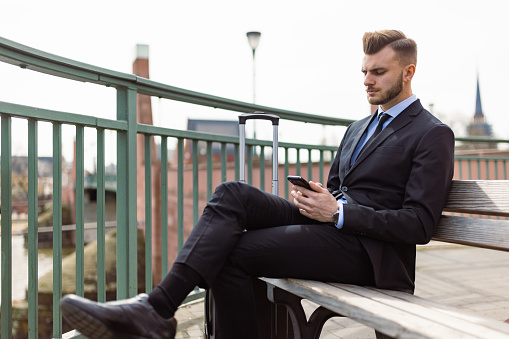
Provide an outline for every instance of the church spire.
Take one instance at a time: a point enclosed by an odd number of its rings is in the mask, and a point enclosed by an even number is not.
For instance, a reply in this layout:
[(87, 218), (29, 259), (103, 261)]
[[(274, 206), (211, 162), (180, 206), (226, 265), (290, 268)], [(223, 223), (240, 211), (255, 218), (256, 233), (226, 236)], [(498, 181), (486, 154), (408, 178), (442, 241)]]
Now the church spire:
[(479, 76), (478, 74), (477, 77), (477, 84), (476, 103), (474, 119), (477, 121), (482, 119), (483, 120), (484, 120), (484, 116), (482, 108), (480, 93)]
[[(484, 137), (492, 137), (492, 127), (485, 120), (485, 116), (483, 112), (481, 101), (480, 93), (480, 89), (479, 74), (477, 74), (477, 83), (476, 102), (475, 113), (472, 121), (467, 127), (467, 136)], [(480, 144), (476, 144), (476, 148), (493, 148), (494, 146), (490, 144), (478, 143)]]

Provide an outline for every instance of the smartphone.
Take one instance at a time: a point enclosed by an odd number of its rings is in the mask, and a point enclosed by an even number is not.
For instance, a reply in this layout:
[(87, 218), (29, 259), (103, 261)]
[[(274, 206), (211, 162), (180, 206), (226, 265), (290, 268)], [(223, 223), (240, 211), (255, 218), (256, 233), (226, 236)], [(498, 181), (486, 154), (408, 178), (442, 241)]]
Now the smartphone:
[(306, 179), (305, 179), (300, 176), (295, 176), (289, 175), (288, 177), (287, 175), (287, 180), (293, 184), (299, 186), (306, 188), (310, 190), (313, 190)]

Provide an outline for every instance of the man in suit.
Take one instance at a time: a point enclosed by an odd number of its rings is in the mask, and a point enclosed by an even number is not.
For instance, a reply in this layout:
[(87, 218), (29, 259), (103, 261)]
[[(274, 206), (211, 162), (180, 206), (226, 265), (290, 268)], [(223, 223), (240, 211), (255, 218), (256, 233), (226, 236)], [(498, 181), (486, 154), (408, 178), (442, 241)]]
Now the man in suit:
[(414, 290), (416, 244), (426, 244), (432, 237), (445, 202), (453, 173), (454, 135), (450, 129), (425, 110), (412, 92), (411, 82), (416, 70), (417, 44), (399, 31), (387, 30), (364, 34), (363, 40), (365, 56), (361, 67), (369, 103), (379, 106), (376, 113), (350, 125), (345, 134), (331, 167), (326, 189), (320, 183), (310, 182), (311, 190), (293, 185), (293, 203), (238, 182), (223, 183), (217, 188), (167, 276), (149, 295), (144, 294), (125, 301), (99, 304), (74, 296), (65, 296), (61, 302), (62, 313), (76, 328), (90, 338), (170, 338), (174, 336), (176, 323), (172, 317), (178, 306), (196, 285), (213, 288), (217, 313), (216, 334), (217, 338), (258, 338), (251, 282), (252, 277), (289, 277), (364, 285), (410, 292)]

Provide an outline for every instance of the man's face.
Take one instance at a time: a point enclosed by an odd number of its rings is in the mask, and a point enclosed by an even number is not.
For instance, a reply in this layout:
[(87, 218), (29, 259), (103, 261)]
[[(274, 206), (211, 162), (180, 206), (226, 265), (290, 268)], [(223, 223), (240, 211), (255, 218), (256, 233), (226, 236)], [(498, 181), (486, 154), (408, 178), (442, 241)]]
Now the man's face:
[(404, 86), (403, 75), (404, 68), (396, 58), (394, 50), (390, 47), (386, 47), (374, 55), (365, 55), (362, 65), (362, 71), (365, 75), (364, 82), (366, 89), (368, 102), (373, 105), (381, 105), (385, 112), (393, 106), (403, 100), (403, 90)]

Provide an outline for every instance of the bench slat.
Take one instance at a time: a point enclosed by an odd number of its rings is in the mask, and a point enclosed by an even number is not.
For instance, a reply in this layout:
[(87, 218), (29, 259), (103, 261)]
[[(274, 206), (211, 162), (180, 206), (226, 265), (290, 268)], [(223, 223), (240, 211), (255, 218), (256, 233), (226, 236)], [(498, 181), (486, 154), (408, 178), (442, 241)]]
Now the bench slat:
[(445, 312), (439, 308), (435, 308), (433, 303), (423, 303), (417, 302), (422, 298), (411, 295), (407, 293), (395, 291), (388, 291), (371, 288), (367, 288), (344, 284), (331, 283), (332, 286), (357, 294), (362, 297), (374, 300), (387, 305), (401, 310), (407, 313), (410, 313), (457, 330), (466, 332), (476, 336), (487, 338), (509, 338), (509, 325), (499, 322), (491, 321), (501, 326), (495, 326), (487, 328), (483, 325), (478, 322), (491, 323), (472, 313), (467, 315), (464, 311), (460, 316), (455, 312)]
[(372, 289), (407, 301), (413, 303), (427, 307), (435, 310), (440, 311), (446, 314), (453, 314), (457, 317), (468, 321), (500, 331), (509, 333), (509, 327), (506, 323), (492, 319), (488, 319), (466, 311), (450, 306), (446, 305), (427, 299), (413, 295), (399, 292), (397, 291), (384, 290), (380, 290), (372, 288)]
[(505, 251), (509, 251), (509, 220), (481, 219), (477, 218), (454, 216), (449, 216), (443, 215), (440, 220), (437, 229), (433, 238), (435, 240), (454, 243)]
[(328, 309), (362, 323), (390, 336), (400, 338), (485, 338), (485, 336), (477, 336), (466, 332), (461, 329), (454, 329), (448, 326), (434, 322), (419, 315), (411, 314), (378, 301), (372, 299), (359, 297), (359, 294), (337, 288), (329, 284), (321, 282), (296, 279), (280, 279), (260, 278), (261, 280), (319, 304)]
[(509, 180), (453, 180), (444, 211), (453, 212), (500, 216), (509, 216)]

